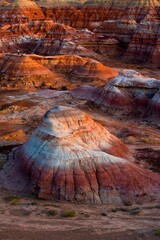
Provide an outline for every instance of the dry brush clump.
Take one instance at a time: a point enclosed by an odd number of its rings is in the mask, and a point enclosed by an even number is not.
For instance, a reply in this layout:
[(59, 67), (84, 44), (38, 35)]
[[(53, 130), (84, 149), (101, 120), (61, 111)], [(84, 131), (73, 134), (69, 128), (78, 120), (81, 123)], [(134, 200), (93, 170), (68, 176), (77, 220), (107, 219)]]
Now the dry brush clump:
[(77, 213), (75, 210), (71, 209), (67, 209), (65, 210), (61, 213), (61, 217), (74, 217), (78, 214)]

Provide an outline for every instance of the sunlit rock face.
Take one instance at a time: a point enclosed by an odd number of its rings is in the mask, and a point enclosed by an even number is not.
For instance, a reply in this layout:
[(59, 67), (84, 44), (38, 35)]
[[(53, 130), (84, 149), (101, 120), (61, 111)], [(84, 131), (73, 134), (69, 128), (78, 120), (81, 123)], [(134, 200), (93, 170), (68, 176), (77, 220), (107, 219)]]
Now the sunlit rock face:
[(18, 24), (26, 22), (31, 20), (44, 19), (44, 14), (36, 3), (36, 1), (28, 0), (16, 0), (12, 1), (8, 1), (8, 3), (4, 3), (0, 5), (1, 20), (0, 22), (1, 24), (8, 23), (18, 23)]
[(97, 86), (101, 86), (111, 79), (118, 75), (118, 71), (108, 67), (95, 60), (88, 58), (84, 58), (76, 55), (50, 56), (46, 57), (32, 54), (33, 55), (19, 54), (8, 54), (0, 56), (0, 78), (1, 76), (0, 87), (2, 89), (31, 89), (40, 88), (44, 89), (49, 88), (56, 89), (60, 89), (64, 87), (71, 88), (75, 86), (89, 82), (93, 85)]
[(37, 193), (39, 198), (46, 199), (50, 198), (55, 200), (59, 200), (75, 202), (92, 203), (119, 203), (127, 201), (139, 201), (143, 196), (151, 195), (157, 190), (160, 185), (160, 179), (159, 175), (154, 174), (147, 170), (137, 167), (134, 163), (129, 150), (121, 141), (107, 131), (104, 127), (92, 120), (90, 116), (83, 112), (70, 107), (59, 106), (53, 108), (45, 114), (40, 124), (29, 139), (18, 151), (17, 157), (21, 163), (23, 170), (31, 179), (34, 191)]
[(137, 72), (133, 70), (122, 70), (117, 77), (110, 81), (102, 88), (82, 87), (73, 90), (71, 93), (73, 96), (77, 96), (82, 99), (86, 99), (94, 103), (104, 111), (112, 115), (113, 114), (116, 116), (123, 116), (131, 118), (134, 117), (140, 118), (141, 117), (146, 117), (159, 116), (159, 97), (160, 81), (156, 79), (152, 78), (148, 78), (143, 76)]
[(0, 63), (0, 72), (1, 80), (0, 85), (1, 89), (25, 89), (44, 88), (48, 88), (50, 87), (54, 88), (58, 88), (66, 84), (67, 83), (66, 79), (57, 73), (53, 72), (46, 67), (38, 63), (31, 57), (30, 57), (26, 55), (7, 55), (1, 58), (0, 57), (1, 62)]

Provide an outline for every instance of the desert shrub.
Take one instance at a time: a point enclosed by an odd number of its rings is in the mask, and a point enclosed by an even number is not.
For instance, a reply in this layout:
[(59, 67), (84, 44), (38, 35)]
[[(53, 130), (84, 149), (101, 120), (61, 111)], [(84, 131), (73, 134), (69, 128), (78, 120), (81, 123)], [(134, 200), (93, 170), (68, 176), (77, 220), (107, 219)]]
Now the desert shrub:
[(12, 205), (19, 205), (21, 202), (21, 198), (18, 196), (15, 195), (11, 196), (7, 197), (6, 196), (5, 201), (11, 204)]
[(123, 202), (125, 206), (132, 206), (132, 201), (128, 200), (124, 200)]
[(22, 202), (21, 201), (20, 197), (15, 196), (15, 198), (14, 196), (10, 202), (11, 205), (18, 205)]
[(62, 86), (60, 90), (63, 91), (67, 90), (67, 87), (66, 86)]
[(107, 213), (103, 212), (102, 211), (101, 216), (107, 216)]
[(67, 210), (64, 210), (61, 215), (63, 217), (75, 217), (76, 215), (76, 211), (71, 209)]
[(48, 216), (54, 216), (58, 213), (54, 210), (48, 210), (47, 213)]
[(34, 201), (30, 203), (30, 205), (35, 206), (39, 205), (38, 204), (38, 203)]
[(135, 209), (131, 209), (130, 212), (131, 215), (137, 215), (143, 212), (142, 211), (140, 208), (133, 208)]
[(155, 236), (156, 236), (160, 237), (160, 228), (157, 228), (155, 231)]
[(58, 208), (62, 207), (58, 204), (47, 203), (42, 206), (46, 207), (50, 207)]

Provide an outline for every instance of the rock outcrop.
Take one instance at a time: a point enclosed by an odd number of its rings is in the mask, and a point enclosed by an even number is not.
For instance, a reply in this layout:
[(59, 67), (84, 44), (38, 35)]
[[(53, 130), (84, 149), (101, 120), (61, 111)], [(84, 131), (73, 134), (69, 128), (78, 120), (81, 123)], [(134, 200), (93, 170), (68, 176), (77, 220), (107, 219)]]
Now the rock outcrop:
[(160, 65), (160, 38), (158, 38), (156, 42), (155, 47), (153, 53), (151, 62), (155, 65), (153, 66), (159, 67)]
[(2, 58), (0, 64), (0, 71), (1, 81), (0, 83), (1, 89), (24, 89), (45, 88), (59, 88), (63, 86), (67, 85), (68, 82), (61, 75), (50, 70), (46, 67), (42, 65), (37, 63), (35, 60), (30, 57), (26, 55), (8, 55), (3, 57)]
[(55, 200), (59, 200), (75, 202), (92, 203), (100, 203), (104, 204), (111, 203), (118, 203), (128, 201), (138, 201), (145, 196), (152, 195), (160, 186), (160, 179), (159, 175), (138, 167), (131, 161), (133, 160), (127, 147), (122, 142), (107, 131), (104, 127), (92, 120), (90, 116), (81, 111), (68, 107), (59, 106), (52, 109), (45, 114), (40, 124), (26, 143), (18, 149), (16, 157), (22, 165), (23, 170), (31, 179), (34, 193), (37, 193), (39, 198), (46, 199), (50, 198)]
[(5, 54), (0, 57), (0, 74), (1, 78), (0, 85), (2, 89), (26, 89), (45, 88), (60, 89), (64, 87), (67, 88), (72, 88), (76, 86), (81, 84), (90, 83), (95, 86), (102, 86), (111, 79), (118, 75), (118, 71), (117, 70), (105, 66), (99, 62), (95, 60), (89, 58), (85, 58), (74, 55), (67, 55), (51, 57), (45, 57), (32, 54), (33, 55), (21, 54), (11, 54), (5, 55)]
[(137, 63), (146, 63), (146, 62), (155, 64), (158, 68), (160, 65), (159, 61), (160, 57), (159, 46), (160, 28), (160, 14), (159, 14), (157, 9), (156, 9), (151, 8), (144, 18), (137, 27), (134, 32), (132, 39), (129, 44), (128, 48), (125, 55), (126, 59), (131, 60)]
[(2, 4), (0, 8), (0, 12), (1, 16), (0, 21), (0, 25), (9, 24), (15, 24), (19, 23), (19, 25), (22, 23), (39, 19), (43, 19), (45, 18), (43, 13), (42, 11), (36, 3), (36, 1), (28, 0), (16, 0), (12, 1), (9, 1), (9, 3)]
[(134, 117), (139, 117), (137, 118), (146, 117), (159, 116), (159, 97), (160, 81), (153, 78), (142, 77), (144, 76), (133, 70), (122, 70), (116, 78), (108, 82), (104, 87), (95, 89), (91, 87), (80, 87), (72, 91), (73, 96), (78, 96), (82, 99), (86, 99), (94, 103), (104, 111), (112, 115), (119, 116), (123, 116), (131, 118)]
[[(87, 28), (95, 33), (99, 33), (103, 35), (106, 39), (111, 37), (114, 38), (114, 37), (119, 41), (119, 45), (122, 47), (123, 51), (122, 55), (124, 54), (126, 60), (128, 59), (131, 61), (144, 63), (149, 62), (153, 63), (151, 60), (157, 44), (156, 45), (157, 40), (160, 36), (159, 25), (160, 4), (158, 0), (150, 1), (128, 1), (114, 1), (85, 1), (80, 8), (72, 7), (64, 7), (62, 6), (59, 8), (54, 7), (49, 10), (44, 8), (45, 14), (60, 22), (71, 26), (75, 28)], [(99, 43), (101, 42), (99, 39)]]
[(67, 79), (77, 85), (81, 82), (81, 84), (83, 83), (90, 82), (91, 86), (92, 85), (100, 86), (103, 85), (111, 79), (118, 75), (118, 71), (119, 70), (110, 68), (93, 59), (89, 58), (86, 58), (75, 55), (62, 55), (64, 56), (46, 57), (40, 57), (34, 58), (37, 62), (46, 66), (52, 71), (58, 71), (56, 72), (65, 74), (65, 76), (69, 78)]

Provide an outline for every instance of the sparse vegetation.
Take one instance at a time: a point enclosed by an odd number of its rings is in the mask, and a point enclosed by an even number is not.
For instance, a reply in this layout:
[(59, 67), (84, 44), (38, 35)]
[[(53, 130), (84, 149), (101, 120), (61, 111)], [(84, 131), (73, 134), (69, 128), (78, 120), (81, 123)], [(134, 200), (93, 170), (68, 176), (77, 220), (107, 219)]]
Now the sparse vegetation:
[(102, 211), (101, 216), (107, 216), (107, 213), (103, 212)]
[(139, 208), (133, 208), (135, 209), (131, 209), (130, 212), (131, 215), (137, 215), (141, 213), (141, 209)]
[(7, 197), (6, 196), (5, 201), (11, 204), (12, 205), (19, 205), (21, 202), (21, 198), (18, 196), (15, 195), (11, 196)]
[(61, 215), (63, 217), (75, 217), (76, 215), (76, 211), (72, 209), (67, 209), (69, 210), (64, 210)]
[(47, 203), (42, 206), (47, 207), (51, 207), (60, 208), (60, 205), (59, 204), (55, 204)]
[(89, 213), (84, 212), (80, 213), (80, 214), (87, 218), (91, 216), (88, 214)]
[(62, 86), (60, 90), (62, 91), (66, 91), (67, 89), (67, 87), (66, 86)]
[(35, 202), (31, 202), (30, 205), (34, 206), (38, 205), (38, 203), (34, 201)]
[(11, 205), (19, 205), (21, 201), (22, 200), (18, 197), (13, 197), (13, 198), (10, 202)]
[(114, 212), (120, 212), (118, 211), (123, 212), (128, 212), (128, 209), (124, 207), (120, 207), (118, 208), (114, 208), (110, 211), (112, 212), (116, 213)]
[(125, 206), (132, 206), (132, 202), (129, 200), (124, 200), (123, 202)]
[(53, 210), (48, 210), (47, 213), (48, 216), (55, 216), (57, 213), (57, 211)]
[(160, 237), (160, 226), (159, 228), (155, 229), (155, 236)]
[(29, 216), (31, 213), (31, 211), (24, 209), (22, 209), (21, 212), (22, 216)]

